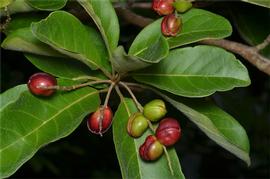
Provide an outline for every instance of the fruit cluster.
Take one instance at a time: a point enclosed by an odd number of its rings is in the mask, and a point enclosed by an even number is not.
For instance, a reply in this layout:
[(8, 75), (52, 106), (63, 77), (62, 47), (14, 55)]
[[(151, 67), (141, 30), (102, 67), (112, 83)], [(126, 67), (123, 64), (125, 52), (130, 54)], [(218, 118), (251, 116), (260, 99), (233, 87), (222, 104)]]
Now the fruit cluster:
[(143, 109), (142, 113), (139, 112), (135, 113), (129, 118), (127, 128), (128, 134), (132, 137), (137, 138), (143, 135), (143, 134), (148, 128), (152, 123), (150, 122), (157, 122), (161, 120), (158, 125), (157, 129), (155, 131), (155, 135), (150, 135), (146, 138), (144, 143), (140, 146), (139, 151), (141, 158), (147, 161), (152, 161), (157, 159), (163, 154), (164, 146), (167, 147), (174, 145), (178, 141), (181, 136), (181, 129), (179, 124), (177, 120), (173, 118), (163, 118), (167, 112), (165, 104), (161, 99), (155, 99), (146, 104)]
[(161, 30), (164, 36), (177, 36), (177, 35), (181, 30), (182, 25), (182, 21), (180, 17), (177, 12), (182, 13), (186, 12), (188, 10), (192, 7), (192, 3), (190, 1), (186, 0), (153, 0), (152, 3), (152, 7), (160, 16), (165, 15), (161, 23)]

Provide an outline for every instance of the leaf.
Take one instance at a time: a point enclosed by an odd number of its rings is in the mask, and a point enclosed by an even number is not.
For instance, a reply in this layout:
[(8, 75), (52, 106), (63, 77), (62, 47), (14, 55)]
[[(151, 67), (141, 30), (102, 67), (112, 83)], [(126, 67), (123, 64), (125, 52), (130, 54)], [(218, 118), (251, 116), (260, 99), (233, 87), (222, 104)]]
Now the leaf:
[[(159, 21), (155, 21), (154, 23), (149, 25), (142, 30), (135, 39), (132, 44), (129, 50), (129, 55), (139, 57), (142, 61), (146, 62), (151, 63), (157, 63), (167, 56), (169, 52), (169, 46), (165, 38), (160, 32), (160, 19)], [(156, 26), (159, 25), (159, 28), (152, 28), (152, 26)]]
[(219, 15), (206, 11), (207, 10), (197, 9), (193, 8), (186, 13), (182, 16), (183, 25), (182, 30), (176, 37), (172, 37), (168, 38), (168, 40), (170, 48), (173, 48), (192, 43), (197, 42), (204, 39), (219, 39), (224, 38), (230, 36), (232, 32), (232, 28), (229, 21), (223, 17)]
[(35, 37), (33, 35), (30, 29), (31, 28), (25, 27), (27, 28), (22, 28), (14, 31), (7, 36), (3, 42), (2, 41), (1, 47), (5, 49), (18, 51), (31, 53), (40, 55), (51, 56), (62, 56), (61, 54), (56, 51), (46, 44), (45, 44), (40, 41)]
[(174, 149), (170, 148), (168, 151), (171, 160), (174, 173), (174, 177), (170, 172), (165, 155), (164, 155), (158, 160), (154, 162), (146, 162), (141, 159), (138, 151), (139, 147), (144, 141), (147, 135), (151, 133), (150, 131), (146, 132), (143, 136), (137, 139), (130, 137), (127, 133), (126, 128), (128, 119), (131, 114), (137, 111), (135, 105), (131, 99), (126, 98), (119, 106), (114, 118), (113, 129), (113, 134), (115, 147), (121, 170), (122, 178), (127, 179), (127, 178), (138, 179), (156, 179), (175, 178), (179, 179), (184, 178), (179, 162), (177, 155)]
[[(10, 99), (5, 101), (5, 104), (1, 103), (0, 120), (1, 124), (0, 133), (0, 177), (3, 178), (11, 175), (24, 163), (28, 160), (43, 146), (51, 142), (53, 142), (68, 135), (77, 128), (87, 114), (96, 110), (100, 103), (99, 98), (98, 91), (88, 87), (69, 92), (59, 92), (50, 98), (38, 98), (29, 93), (26, 86), (15, 87), (6, 92), (1, 95), (1, 99)], [(25, 88), (23, 90), (19, 88)]]
[[(25, 12), (35, 11), (35, 9), (34, 9), (25, 2), (25, 0), (13, 0), (8, 6), (8, 14), (11, 15), (16, 13), (20, 13)], [(5, 8), (0, 8), (0, 17), (7, 16), (7, 11), (6, 13)]]
[(0, 8), (6, 7), (14, 1), (12, 0), (1, 0), (1, 3)]
[(268, 0), (241, 0), (241, 1), (253, 4), (265, 7), (270, 8), (270, 1)]
[(65, 57), (49, 57), (30, 54), (25, 54), (25, 57), (34, 65), (41, 70), (51, 74), (57, 77), (63, 78), (66, 79), (71, 79), (79, 77), (83, 77), (90, 76), (105, 79), (105, 77), (101, 72), (97, 71), (91, 71), (87, 66), (80, 62), (74, 59), (72, 59)]
[(106, 45), (109, 52), (110, 53), (117, 47), (119, 38), (120, 31), (119, 26), (118, 18), (112, 5), (110, 1), (111, 0), (78, 0), (78, 1), (81, 5), (87, 12), (92, 18), (100, 31), (104, 40)]
[(232, 153), (247, 163), (247, 165), (250, 165), (250, 161), (249, 152), (250, 149), (248, 137), (244, 128), (231, 116), (219, 108), (211, 102), (200, 99), (190, 99), (180, 98), (176, 96), (169, 96), (159, 93), (162, 97), (170, 103), (176, 108), (182, 112), (203, 131), (205, 134), (219, 145)]
[(57, 10), (62, 8), (66, 5), (67, 1), (68, 0), (26, 0), (27, 3), (34, 8), (38, 9), (39, 10), (43, 10), (52, 11)]
[(55, 49), (64, 54), (81, 61), (87, 65), (93, 70), (100, 69), (108, 74), (111, 70), (105, 46), (101, 38), (97, 32), (92, 28), (85, 26), (74, 16), (64, 11), (54, 11), (45, 19), (41, 21), (36, 23), (32, 23), (32, 31), (35, 36), (41, 41), (51, 46)]
[(250, 81), (247, 69), (236, 59), (234, 55), (220, 48), (208, 46), (197, 46), (195, 47), (188, 47), (171, 51), (168, 57), (160, 62), (160, 63), (134, 73), (132, 75), (137, 81), (142, 82), (167, 91), (177, 95), (189, 97), (201, 97), (210, 95), (217, 91), (224, 91), (229, 90), (235, 87), (241, 87), (249, 85)]
[[(237, 29), (242, 38), (248, 43), (253, 46), (255, 46), (263, 42), (267, 37), (269, 35), (270, 23), (266, 23), (266, 22), (270, 22), (270, 18), (269, 14), (270, 10), (266, 8), (261, 7), (257, 7), (253, 5), (243, 6), (243, 4), (240, 5), (242, 6), (234, 6), (230, 7), (231, 13), (232, 16)], [(270, 45), (264, 49), (263, 51), (262, 49), (262, 54), (269, 58), (270, 58)], [(249, 13), (252, 11), (254, 13)], [(257, 20), (260, 19), (260, 21)]]
[(34, 13), (25, 13), (21, 14), (16, 14), (12, 16), (12, 20), (8, 23), (8, 25), (4, 30), (4, 32), (7, 36), (12, 32), (19, 29), (23, 28), (30, 27), (31, 23), (34, 22), (40, 21), (42, 19), (46, 17), (46, 14)]
[(115, 49), (112, 55), (113, 60), (111, 60), (112, 64), (113, 65), (115, 70), (120, 73), (125, 73), (127, 72), (136, 70), (144, 68), (152, 64), (150, 63), (145, 62), (134, 56), (128, 55), (126, 53), (123, 47), (124, 46), (120, 46), (116, 49)]

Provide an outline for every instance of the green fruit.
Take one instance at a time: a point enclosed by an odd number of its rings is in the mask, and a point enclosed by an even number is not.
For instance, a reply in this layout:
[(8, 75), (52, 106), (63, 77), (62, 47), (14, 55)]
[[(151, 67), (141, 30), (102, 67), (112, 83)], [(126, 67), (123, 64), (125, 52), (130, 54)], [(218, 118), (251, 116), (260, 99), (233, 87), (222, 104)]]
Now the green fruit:
[(142, 113), (135, 113), (129, 118), (128, 122), (127, 129), (129, 135), (136, 138), (142, 136), (142, 134), (146, 131), (148, 127), (148, 123), (146, 118), (144, 117)]
[(148, 103), (144, 106), (144, 110), (143, 113), (146, 118), (153, 122), (157, 122), (159, 120), (163, 117), (164, 117), (167, 112), (166, 107), (164, 101), (163, 101), (159, 99), (154, 99), (156, 100), (153, 100)]
[(192, 7), (192, 3), (186, 0), (179, 0), (177, 1), (173, 4), (175, 8), (179, 13), (183, 13), (187, 11)]

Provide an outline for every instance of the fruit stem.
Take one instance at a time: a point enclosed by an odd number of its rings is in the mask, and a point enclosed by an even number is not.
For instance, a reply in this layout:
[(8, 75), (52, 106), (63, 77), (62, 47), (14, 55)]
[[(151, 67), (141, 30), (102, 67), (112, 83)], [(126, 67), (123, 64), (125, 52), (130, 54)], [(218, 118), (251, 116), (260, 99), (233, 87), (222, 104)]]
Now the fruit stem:
[(148, 125), (152, 132), (155, 133), (155, 129), (150, 120), (147, 119)]
[(115, 89), (117, 93), (120, 98), (121, 102), (125, 101), (124, 100), (124, 97), (120, 90), (118, 85), (116, 85)]
[(89, 76), (78, 76), (80, 77), (73, 78), (71, 79), (75, 81), (84, 80), (89, 80), (98, 81), (103, 80), (97, 77)]
[(163, 147), (165, 154), (168, 164), (169, 169), (172, 175), (174, 176), (174, 172), (172, 168), (171, 160), (166, 147), (164, 145)]
[(101, 111), (101, 119), (99, 121), (99, 134), (102, 138), (102, 125), (104, 117), (104, 111), (105, 109), (108, 105), (109, 99), (112, 91), (115, 85), (115, 84), (116, 83), (112, 82), (109, 88), (105, 99), (104, 104), (102, 107), (100, 113)]
[(120, 86), (121, 85), (128, 91), (136, 105), (138, 109), (142, 114), (143, 110), (143, 107), (142, 106), (138, 101), (136, 97), (133, 93), (131, 89), (124, 83), (123, 82), (119, 82)]
[(89, 82), (76, 85), (70, 86), (47, 86), (49, 87), (45, 86), (39, 86), (36, 88), (47, 89), (54, 89), (64, 91), (69, 91), (77, 89), (83, 87), (96, 84), (105, 83), (112, 83), (112, 81), (110, 80), (100, 80), (98, 81), (93, 81)]

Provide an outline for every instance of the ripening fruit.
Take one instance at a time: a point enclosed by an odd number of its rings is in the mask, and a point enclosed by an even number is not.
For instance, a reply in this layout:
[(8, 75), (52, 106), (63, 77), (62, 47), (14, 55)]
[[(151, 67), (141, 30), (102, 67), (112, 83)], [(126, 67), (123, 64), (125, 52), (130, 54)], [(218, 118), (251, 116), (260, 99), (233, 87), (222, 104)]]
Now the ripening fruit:
[(34, 73), (29, 79), (27, 85), (30, 92), (35, 95), (42, 96), (51, 96), (55, 91), (55, 89), (44, 89), (41, 87), (48, 87), (55, 86), (57, 85), (57, 81), (56, 78), (49, 74), (45, 73)]
[(178, 1), (174, 3), (174, 6), (176, 10), (180, 13), (183, 13), (187, 11), (192, 7), (192, 3), (186, 0), (178, 0)]
[(140, 146), (139, 151), (139, 153), (142, 159), (147, 161), (151, 161), (156, 160), (163, 154), (163, 145), (159, 142), (155, 136), (151, 135), (147, 137), (144, 143)]
[(146, 118), (153, 122), (157, 122), (159, 120), (163, 117), (164, 117), (167, 112), (166, 107), (164, 101), (163, 101), (159, 99), (154, 99), (156, 100), (153, 100), (146, 104), (144, 107), (143, 113)]
[(147, 120), (143, 115), (142, 113), (135, 113), (129, 118), (128, 122), (127, 129), (129, 135), (136, 138), (141, 136), (147, 129), (148, 128), (148, 124)]
[(158, 128), (156, 130), (156, 136), (159, 142), (164, 145), (167, 146), (171, 146), (173, 145), (180, 139), (181, 135), (181, 129), (179, 124), (177, 120), (173, 118), (164, 118), (164, 119), (160, 121)]
[(170, 14), (170, 15), (165, 16), (162, 21), (161, 24), (161, 30), (164, 36), (175, 36), (180, 32), (182, 23), (180, 17), (176, 17), (174, 14)]
[(110, 107), (106, 106), (103, 110), (103, 116), (102, 113), (102, 107), (99, 107), (98, 110), (90, 115), (89, 116), (87, 122), (87, 126), (90, 131), (95, 134), (99, 134), (101, 135), (106, 132), (109, 128), (112, 122), (113, 115), (112, 111)]
[(172, 14), (174, 11), (174, 5), (173, 7), (174, 0), (153, 0), (152, 3), (152, 8), (160, 15), (165, 15)]

